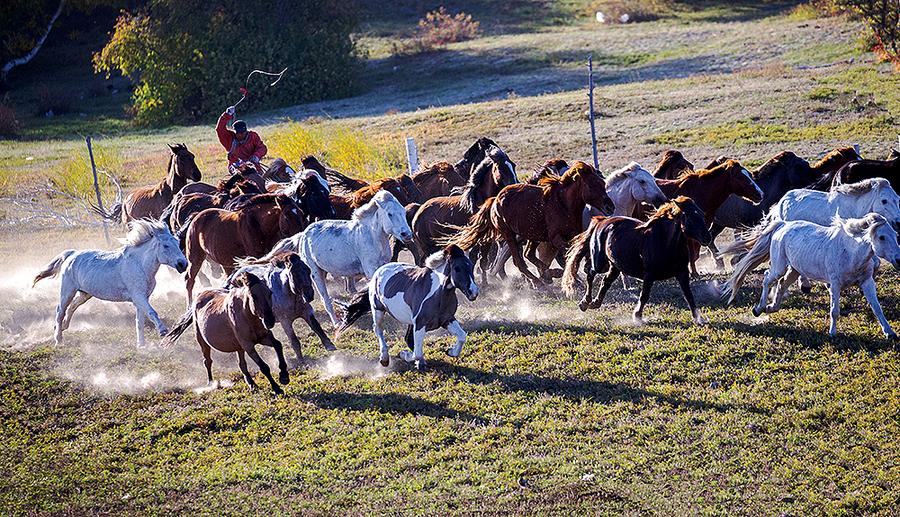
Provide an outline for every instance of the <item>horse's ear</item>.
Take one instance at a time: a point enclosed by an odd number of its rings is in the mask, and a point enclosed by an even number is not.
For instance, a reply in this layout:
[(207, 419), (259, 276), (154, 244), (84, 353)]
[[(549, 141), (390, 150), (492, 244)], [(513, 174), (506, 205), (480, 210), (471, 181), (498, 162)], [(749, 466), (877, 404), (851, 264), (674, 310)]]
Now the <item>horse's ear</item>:
[(168, 149), (169, 148), (171, 153), (174, 154), (176, 153), (176, 148), (174, 144), (167, 144)]

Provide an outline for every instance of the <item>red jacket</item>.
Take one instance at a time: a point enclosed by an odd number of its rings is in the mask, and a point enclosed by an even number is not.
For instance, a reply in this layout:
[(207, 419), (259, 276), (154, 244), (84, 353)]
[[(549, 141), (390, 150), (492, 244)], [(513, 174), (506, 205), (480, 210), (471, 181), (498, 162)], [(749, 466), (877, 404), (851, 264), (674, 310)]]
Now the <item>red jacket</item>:
[(220, 143), (228, 153), (228, 161), (229, 165), (233, 164), (240, 160), (245, 161), (249, 161), (252, 156), (262, 159), (267, 153), (267, 148), (257, 133), (253, 131), (248, 131), (244, 141), (242, 142), (237, 141), (235, 132), (227, 128), (227, 123), (235, 117), (224, 112), (219, 118), (217, 123), (216, 130)]

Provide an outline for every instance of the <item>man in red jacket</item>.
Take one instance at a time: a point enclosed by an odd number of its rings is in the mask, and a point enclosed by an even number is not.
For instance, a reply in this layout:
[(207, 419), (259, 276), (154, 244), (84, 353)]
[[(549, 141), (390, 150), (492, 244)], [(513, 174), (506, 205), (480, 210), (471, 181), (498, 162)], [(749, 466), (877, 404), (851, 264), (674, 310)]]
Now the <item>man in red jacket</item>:
[(241, 120), (236, 120), (233, 124), (233, 131), (227, 128), (227, 123), (235, 117), (235, 107), (231, 106), (219, 117), (216, 128), (217, 134), (220, 142), (227, 152), (229, 168), (233, 165), (248, 161), (254, 164), (258, 171), (263, 173), (260, 161), (267, 153), (267, 148), (257, 133), (253, 131), (248, 131), (246, 123)]

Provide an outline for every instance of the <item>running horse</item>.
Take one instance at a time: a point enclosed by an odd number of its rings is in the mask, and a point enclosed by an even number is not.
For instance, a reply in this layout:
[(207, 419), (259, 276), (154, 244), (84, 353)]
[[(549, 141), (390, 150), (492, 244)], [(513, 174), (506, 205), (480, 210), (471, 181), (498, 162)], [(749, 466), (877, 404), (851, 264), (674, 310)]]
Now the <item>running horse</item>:
[[(376, 194), (382, 190), (390, 192), (402, 206), (417, 202), (421, 197), (418, 188), (408, 175), (404, 174), (396, 177), (384, 178), (365, 184), (360, 188), (347, 195), (332, 193), (330, 199), (335, 211), (335, 218), (346, 220), (350, 219), (354, 210), (361, 207), (371, 201)], [(339, 188), (332, 186), (333, 189)]]
[[(422, 202), (432, 198), (451, 195), (453, 189), (463, 187), (468, 181), (473, 170), (490, 154), (505, 153), (496, 142), (489, 138), (481, 137), (474, 142), (464, 153), (462, 159), (452, 164), (445, 161), (440, 161), (419, 169), (412, 177), (417, 186), (422, 194)], [(509, 168), (515, 171), (515, 164), (507, 158)]]
[[(515, 265), (535, 289), (543, 284), (543, 280), (529, 271), (524, 259), (522, 245), (524, 241), (547, 242), (550, 246), (550, 257), (555, 256), (558, 251), (566, 249), (569, 241), (583, 230), (582, 213), (588, 204), (607, 212), (614, 211), (614, 204), (607, 194), (604, 179), (595, 169), (586, 163), (577, 160), (562, 176), (542, 178), (537, 185), (522, 183), (504, 187), (496, 197), (488, 199), (451, 242), (465, 249), (470, 249), (476, 246), (490, 244), (499, 240), (508, 245)], [(542, 277), (550, 266), (543, 263), (543, 268), (539, 267), (539, 272)]]
[(681, 152), (676, 150), (666, 150), (654, 171), (653, 176), (658, 179), (668, 179), (666, 180), (676, 179), (683, 174), (693, 172), (694, 168), (693, 164), (685, 158)]
[(230, 200), (240, 196), (262, 194), (255, 182), (244, 180), (241, 175), (237, 174), (220, 181), (213, 193), (195, 193), (185, 194), (179, 192), (161, 216), (161, 220), (166, 223), (173, 233), (177, 232), (184, 225), (189, 222), (190, 218), (196, 214), (208, 208), (222, 208)]
[[(689, 263), (691, 259), (690, 241), (708, 243), (711, 237), (706, 225), (705, 214), (690, 198), (680, 196), (658, 209), (647, 222), (621, 216), (593, 218), (589, 228), (575, 239), (567, 254), (566, 265), (562, 280), (563, 291), (568, 295), (573, 295), (579, 263), (586, 257), (587, 289), (579, 304), (581, 311), (601, 306), (607, 292), (620, 273), (643, 280), (640, 296), (632, 317), (636, 325), (644, 325), (643, 313), (654, 282), (676, 277), (696, 324), (707, 323), (697, 307), (690, 286)], [(592, 287), (596, 275), (604, 273), (602, 284), (596, 298), (592, 298)]]
[(158, 219), (172, 201), (174, 196), (191, 181), (198, 183), (201, 179), (201, 173), (195, 162), (195, 156), (187, 149), (186, 144), (169, 144), (170, 153), (166, 177), (156, 185), (140, 187), (132, 191), (122, 200), (120, 190), (117, 194), (117, 199), (113, 206), (107, 211), (96, 205), (91, 205), (93, 211), (105, 219), (111, 221), (120, 221), (124, 224), (131, 220), (149, 218)]

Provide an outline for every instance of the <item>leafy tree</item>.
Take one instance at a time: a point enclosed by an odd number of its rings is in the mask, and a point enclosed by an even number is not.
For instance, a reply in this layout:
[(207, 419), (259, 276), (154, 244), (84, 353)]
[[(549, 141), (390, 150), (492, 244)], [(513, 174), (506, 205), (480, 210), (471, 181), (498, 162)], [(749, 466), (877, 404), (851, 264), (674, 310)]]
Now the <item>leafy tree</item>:
[[(900, 69), (900, 0), (830, 0), (838, 11), (849, 11), (863, 20), (871, 30), (874, 41), (874, 50), (883, 57), (892, 62)], [(825, 7), (829, 7), (829, 1), (825, 0)]]
[(118, 71), (137, 81), (133, 102), (134, 115), (140, 123), (156, 125), (179, 121), (193, 121), (220, 111), (240, 98), (239, 90), (250, 70), (257, 69), (279, 71), (286, 66), (290, 70), (276, 88), (266, 89), (267, 80), (256, 75), (248, 87), (251, 96), (240, 107), (247, 110), (340, 96), (350, 93), (354, 87), (357, 62), (356, 48), (350, 35), (355, 26), (354, 11), (342, 0), (226, 0), (215, 4), (202, 0), (150, 0), (144, 8), (121, 12), (107, 45), (94, 56), (95, 71), (108, 73)]

